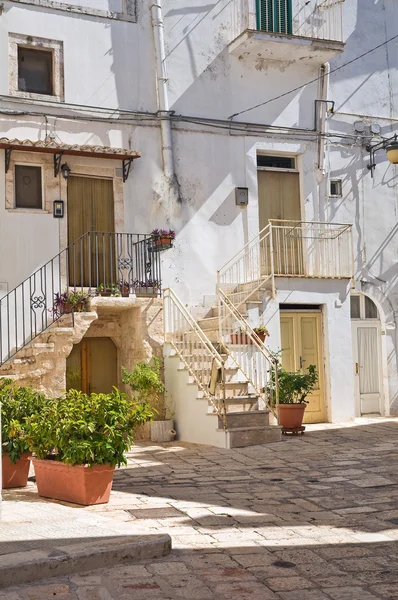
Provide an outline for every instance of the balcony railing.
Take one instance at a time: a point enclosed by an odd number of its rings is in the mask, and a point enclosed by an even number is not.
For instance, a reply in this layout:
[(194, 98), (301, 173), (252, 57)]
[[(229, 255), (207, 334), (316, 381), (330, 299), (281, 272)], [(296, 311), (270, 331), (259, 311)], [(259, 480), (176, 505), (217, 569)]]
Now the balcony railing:
[(275, 277), (327, 278), (352, 278), (354, 274), (352, 236), (352, 225), (327, 223), (272, 220), (258, 235), (244, 246), (218, 273), (218, 285), (232, 300), (237, 309), (257, 291), (267, 285), (271, 288), (273, 296), (275, 296)]
[(160, 254), (156, 245), (156, 240), (150, 235), (125, 233), (89, 232), (82, 236), (41, 267), (24, 281), (0, 299), (0, 366), (60, 318), (63, 312), (56, 300), (64, 293), (80, 291), (90, 297), (98, 295), (111, 296), (127, 296), (132, 293), (145, 297), (161, 295), (161, 273)]
[(246, 30), (254, 30), (322, 40), (343, 42), (343, 14), (342, 9), (344, 0), (235, 0), (235, 11), (234, 22), (236, 37)]

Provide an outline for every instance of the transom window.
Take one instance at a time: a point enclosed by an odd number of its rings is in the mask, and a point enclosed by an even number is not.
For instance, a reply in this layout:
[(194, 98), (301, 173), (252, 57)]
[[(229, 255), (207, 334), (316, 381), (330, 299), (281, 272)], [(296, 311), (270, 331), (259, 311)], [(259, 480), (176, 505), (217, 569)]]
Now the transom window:
[(295, 161), (295, 157), (279, 156), (275, 156), (259, 154), (257, 156), (257, 167), (265, 167), (277, 169), (296, 169)]
[(368, 296), (362, 295), (351, 295), (350, 301), (351, 313), (351, 319), (356, 320), (378, 320), (379, 316), (377, 308), (375, 304)]
[(51, 50), (41, 50), (22, 46), (18, 46), (18, 90), (20, 91), (48, 95), (53, 95), (53, 54)]
[(20, 165), (15, 165), (15, 208), (34, 209), (42, 209), (42, 170), (40, 166)]

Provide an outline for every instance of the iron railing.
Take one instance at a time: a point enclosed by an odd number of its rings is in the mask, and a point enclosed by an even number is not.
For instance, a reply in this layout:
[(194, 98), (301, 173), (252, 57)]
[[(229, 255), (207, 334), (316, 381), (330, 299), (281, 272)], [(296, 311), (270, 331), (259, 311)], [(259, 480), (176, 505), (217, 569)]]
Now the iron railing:
[(156, 240), (152, 235), (123, 233), (99, 232), (87, 232), (42, 266), (0, 300), (0, 365), (3, 364), (60, 318), (64, 313), (57, 300), (64, 293), (81, 291), (89, 297), (100, 295), (109, 296), (127, 296), (133, 293), (146, 298), (161, 295), (161, 262)]

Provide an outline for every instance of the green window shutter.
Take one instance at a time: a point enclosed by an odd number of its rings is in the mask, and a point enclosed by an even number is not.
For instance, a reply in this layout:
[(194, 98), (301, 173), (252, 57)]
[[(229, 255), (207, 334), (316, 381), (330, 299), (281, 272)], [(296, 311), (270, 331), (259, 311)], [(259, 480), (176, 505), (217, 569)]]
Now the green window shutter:
[(292, 34), (292, 9), (291, 0), (257, 0), (257, 30), (281, 33)]

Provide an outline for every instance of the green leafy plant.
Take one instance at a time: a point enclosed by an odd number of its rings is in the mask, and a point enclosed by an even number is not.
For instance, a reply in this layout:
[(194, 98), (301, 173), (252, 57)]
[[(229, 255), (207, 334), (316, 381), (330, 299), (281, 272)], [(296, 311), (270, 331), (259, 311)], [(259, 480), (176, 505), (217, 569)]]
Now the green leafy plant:
[(0, 385), (1, 419), (2, 453), (7, 453), (12, 463), (16, 463), (24, 453), (29, 452), (29, 444), (26, 420), (41, 410), (46, 399), (38, 392), (26, 387), (19, 386), (15, 386), (11, 379), (1, 379)]
[[(284, 404), (307, 403), (306, 398), (313, 390), (318, 380), (318, 375), (315, 364), (309, 366), (306, 373), (296, 372), (290, 372), (285, 370), (279, 362), (277, 372), (278, 373), (279, 395), (279, 403)], [(271, 403), (275, 404), (276, 400), (275, 391), (275, 371), (273, 369), (270, 384), (263, 389), (268, 392)]]
[(112, 466), (126, 464), (125, 453), (133, 442), (134, 430), (136, 426), (154, 418), (153, 411), (149, 405), (144, 403), (132, 403), (130, 398), (116, 388), (109, 394), (87, 394), (73, 389), (68, 391), (63, 397), (56, 399), (47, 399), (41, 411), (31, 416), (27, 421), (27, 428), (30, 448), (39, 459), (51, 458), (57, 461), (74, 465), (95, 465), (108, 464)]
[(54, 315), (60, 315), (66, 313), (77, 312), (81, 312), (85, 310), (86, 304), (88, 300), (88, 295), (82, 292), (76, 291), (72, 292), (68, 292), (60, 293), (55, 294), (54, 302), (51, 311)]
[(122, 368), (123, 376), (122, 382), (130, 387), (136, 401), (148, 403), (156, 412), (159, 420), (165, 420), (167, 415), (167, 408), (165, 404), (164, 397), (165, 388), (162, 381), (160, 362), (157, 357), (153, 357), (152, 364), (145, 362), (138, 362), (132, 372), (127, 371), (124, 367)]
[(119, 284), (115, 283), (100, 283), (96, 289), (96, 293), (99, 295), (106, 294), (112, 296), (120, 296), (121, 292)]
[(260, 325), (259, 327), (253, 328), (254, 333), (255, 333), (258, 335), (264, 336), (268, 336), (269, 334), (269, 332), (266, 326), (264, 325)]

